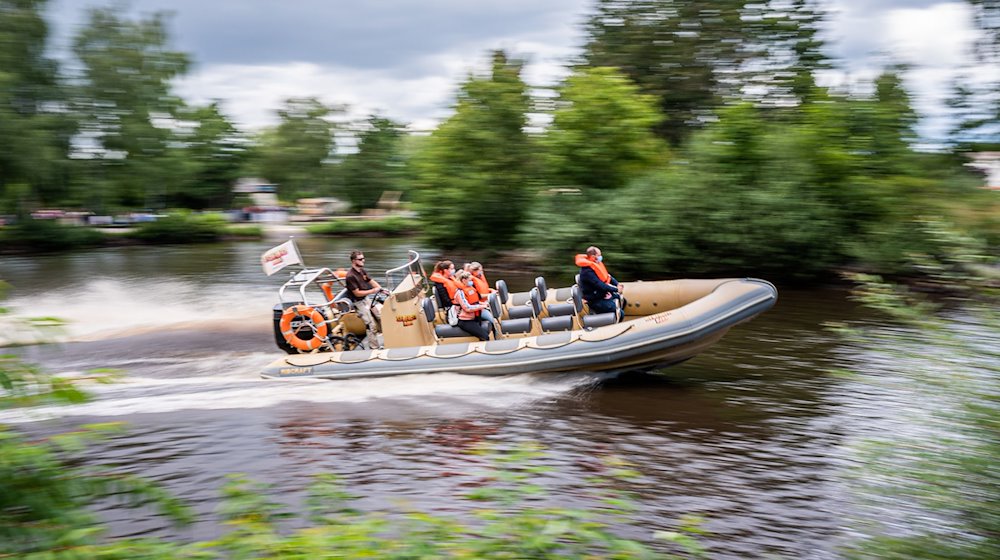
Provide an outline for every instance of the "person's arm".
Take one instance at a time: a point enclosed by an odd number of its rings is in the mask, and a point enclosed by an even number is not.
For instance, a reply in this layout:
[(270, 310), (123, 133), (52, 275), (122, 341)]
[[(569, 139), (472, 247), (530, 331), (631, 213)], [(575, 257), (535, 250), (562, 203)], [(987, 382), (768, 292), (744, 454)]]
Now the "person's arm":
[(459, 290), (456, 295), (459, 303), (463, 309), (467, 312), (472, 312), (480, 310), (484, 308), (483, 304), (476, 304), (474, 305), (469, 303), (463, 290)]
[(360, 286), (355, 283), (351, 290), (355, 297), (362, 298), (367, 296), (378, 292), (382, 288), (375, 279), (370, 279), (369, 283), (374, 286), (370, 289), (361, 289)]
[(581, 269), (581, 284), (583, 284), (586, 279), (586, 283), (591, 285), (595, 289), (599, 289), (608, 292), (617, 292), (617, 286), (602, 281), (598, 278), (596, 273), (591, 268), (587, 267)]

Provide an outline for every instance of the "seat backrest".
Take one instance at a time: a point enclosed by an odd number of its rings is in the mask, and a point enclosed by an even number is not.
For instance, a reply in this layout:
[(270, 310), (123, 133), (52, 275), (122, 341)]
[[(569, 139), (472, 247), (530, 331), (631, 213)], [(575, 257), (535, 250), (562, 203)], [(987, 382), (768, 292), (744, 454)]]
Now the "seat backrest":
[(487, 302), (490, 311), (495, 318), (499, 319), (502, 315), (502, 309), (499, 296), (497, 292), (493, 292), (488, 295)]
[(495, 285), (500, 301), (500, 305), (507, 305), (509, 298), (509, 291), (506, 282), (501, 279), (496, 281)]
[(578, 285), (574, 285), (571, 289), (571, 303), (573, 303), (575, 310), (578, 315), (583, 312), (583, 302), (582, 293)]
[(542, 306), (542, 300), (538, 288), (536, 287), (531, 290), (529, 294), (530, 299), (530, 303), (532, 307), (534, 312), (534, 316), (537, 317), (541, 314)]
[(428, 322), (433, 324), (435, 320), (437, 311), (434, 300), (433, 298), (424, 298), (422, 305), (422, 310)]
[(547, 298), (547, 288), (546, 283), (543, 277), (540, 276), (535, 278), (535, 286), (538, 290), (541, 301), (545, 301)]
[(452, 302), (448, 299), (447, 290), (442, 284), (435, 282), (432, 287), (433, 292), (436, 305), (438, 309), (445, 309), (451, 306)]

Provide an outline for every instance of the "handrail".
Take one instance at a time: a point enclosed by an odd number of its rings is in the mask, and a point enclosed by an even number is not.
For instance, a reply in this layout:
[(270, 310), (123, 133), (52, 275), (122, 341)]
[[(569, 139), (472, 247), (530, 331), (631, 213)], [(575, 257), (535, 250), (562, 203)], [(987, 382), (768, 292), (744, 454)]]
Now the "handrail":
[(401, 272), (405, 270), (409, 275), (418, 275), (421, 279), (421, 284), (424, 290), (428, 289), (430, 283), (423, 268), (420, 264), (420, 254), (412, 249), (408, 250), (409, 260), (403, 265), (390, 269), (385, 272), (386, 281), (386, 285), (391, 292), (396, 288), (397, 284), (393, 279), (393, 275)]
[[(285, 301), (284, 293), (287, 288), (294, 287), (298, 288), (302, 303), (310, 306), (306, 294), (306, 288), (321, 279), (323, 282), (330, 281), (336, 281), (342, 288), (344, 284), (342, 280), (332, 271), (328, 268), (321, 268), (319, 269), (304, 269), (293, 274), (291, 278), (283, 284), (279, 290), (279, 301)], [(333, 299), (311, 306), (331, 306), (333, 303)]]

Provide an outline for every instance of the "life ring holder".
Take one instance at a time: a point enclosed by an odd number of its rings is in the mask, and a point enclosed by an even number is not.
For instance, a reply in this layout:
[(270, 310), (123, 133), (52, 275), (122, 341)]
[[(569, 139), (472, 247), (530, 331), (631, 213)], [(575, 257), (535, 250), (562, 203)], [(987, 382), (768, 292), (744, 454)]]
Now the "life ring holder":
[[(311, 351), (320, 347), (327, 341), (328, 327), (327, 320), (319, 310), (306, 304), (299, 304), (286, 308), (282, 314), (279, 325), (280, 330), (286, 342), (298, 350)], [(297, 316), (307, 317), (312, 324), (314, 336), (309, 339), (303, 339), (298, 336), (296, 331), (292, 329), (292, 320)]]

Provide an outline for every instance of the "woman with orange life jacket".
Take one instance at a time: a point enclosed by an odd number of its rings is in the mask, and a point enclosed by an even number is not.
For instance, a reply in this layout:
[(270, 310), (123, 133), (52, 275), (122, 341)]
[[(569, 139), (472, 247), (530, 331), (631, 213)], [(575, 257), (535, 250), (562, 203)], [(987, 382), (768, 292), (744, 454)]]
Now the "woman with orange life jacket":
[(434, 284), (436, 288), (437, 300), (437, 305), (439, 309), (446, 310), (452, 306), (456, 292), (460, 287), (454, 280), (455, 267), (451, 260), (444, 260), (436, 263), (430, 279)]
[(585, 254), (576, 254), (575, 259), (576, 265), (580, 267), (579, 280), (579, 285), (582, 297), (587, 301), (591, 313), (599, 313), (618, 312), (619, 320), (623, 319), (624, 312), (615, 304), (621, 297), (621, 285), (607, 270), (603, 262), (603, 257), (600, 249), (595, 246), (591, 246), (587, 249)]
[(470, 273), (464, 270), (456, 273), (456, 280), (463, 286), (455, 292), (455, 304), (459, 306), (458, 319), (458, 327), (483, 341), (489, 340), (493, 325), (492, 317), (489, 313), (485, 300), (481, 300)]
[(484, 300), (488, 298), (489, 294), (495, 290), (491, 289), (484, 273), (482, 264), (478, 262), (474, 261), (469, 264), (467, 269), (471, 276), (481, 298)]

